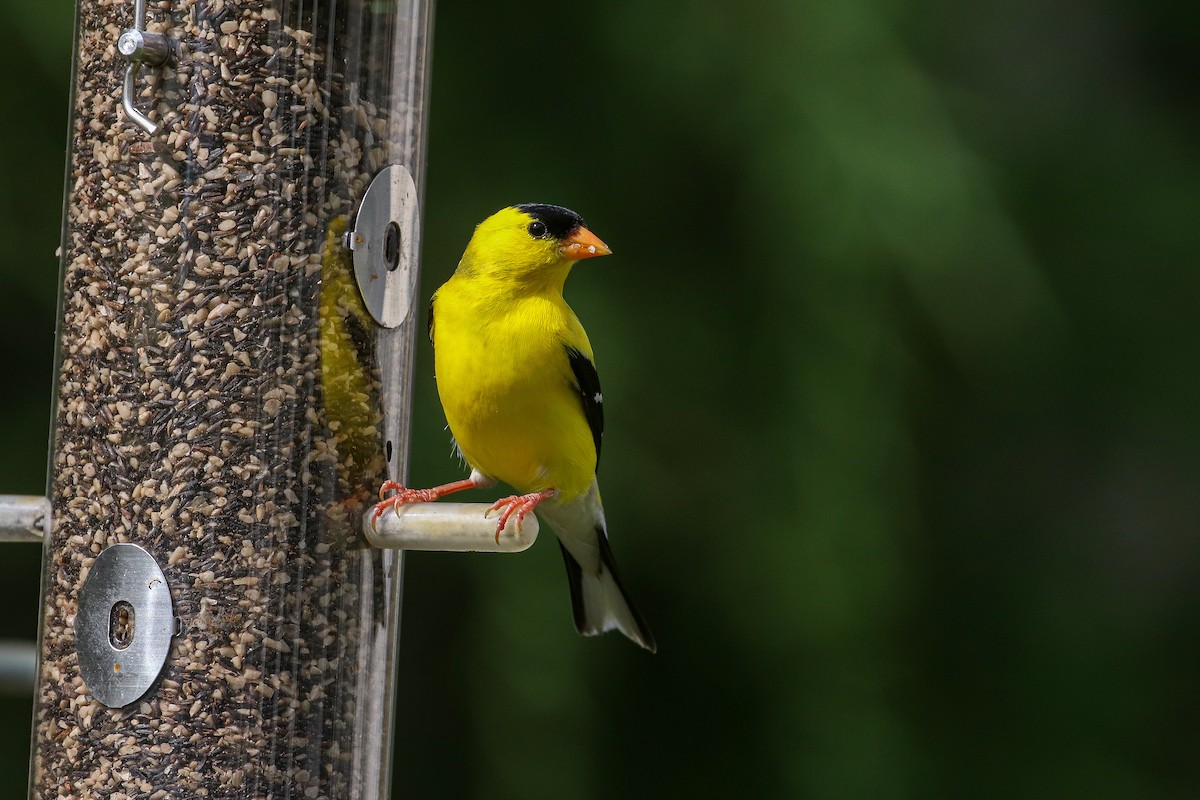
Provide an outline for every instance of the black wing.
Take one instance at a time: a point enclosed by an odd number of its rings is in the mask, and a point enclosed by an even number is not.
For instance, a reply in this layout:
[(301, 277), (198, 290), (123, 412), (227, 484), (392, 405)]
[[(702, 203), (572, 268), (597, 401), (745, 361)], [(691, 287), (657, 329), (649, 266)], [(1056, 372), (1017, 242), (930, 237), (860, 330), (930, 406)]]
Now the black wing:
[(431, 297), (428, 309), (427, 334), (430, 342), (433, 343), (434, 327), (434, 298)]
[(598, 469), (604, 423), (603, 418), (603, 398), (598, 375), (595, 366), (587, 356), (569, 345), (566, 349), (569, 362), (576, 381), (575, 388), (580, 397), (584, 413), (593, 437), (596, 454), (596, 468)]

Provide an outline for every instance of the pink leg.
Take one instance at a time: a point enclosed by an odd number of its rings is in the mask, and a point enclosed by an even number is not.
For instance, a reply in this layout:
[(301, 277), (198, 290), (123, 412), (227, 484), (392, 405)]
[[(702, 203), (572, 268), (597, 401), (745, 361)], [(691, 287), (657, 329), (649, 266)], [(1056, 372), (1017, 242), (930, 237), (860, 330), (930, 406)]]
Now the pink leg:
[[(379, 493), (381, 501), (375, 505), (372, 517), (372, 526), (387, 509), (397, 509), (400, 505), (416, 502), (431, 502), (453, 493), (478, 487), (479, 483), (473, 477), (426, 489), (413, 489), (407, 488), (394, 481), (388, 480), (382, 486)], [(388, 491), (396, 492), (391, 496), (384, 498)]]
[(526, 514), (534, 510), (542, 501), (556, 495), (556, 489), (549, 489), (539, 492), (512, 496), (498, 500), (491, 506), (485, 514), (486, 517), (492, 512), (500, 509), (504, 509), (498, 521), (496, 532), (496, 542), (499, 542), (500, 534), (510, 517), (515, 513), (517, 518), (516, 525), (519, 532)]

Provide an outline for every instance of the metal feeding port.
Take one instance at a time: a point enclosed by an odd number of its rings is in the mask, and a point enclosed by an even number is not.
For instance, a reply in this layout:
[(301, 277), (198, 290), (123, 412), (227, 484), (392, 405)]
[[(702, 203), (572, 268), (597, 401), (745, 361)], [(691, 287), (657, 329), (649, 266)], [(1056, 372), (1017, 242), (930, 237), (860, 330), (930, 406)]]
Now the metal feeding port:
[(360, 205), (352, 229), (346, 233), (345, 245), (353, 252), (354, 272), (357, 284), (369, 313), (382, 327), (393, 328), (403, 323), (408, 315), (412, 297), (416, 288), (419, 235), (418, 193), (416, 184), (408, 170), (402, 166), (392, 164), (380, 171), (367, 188)]
[(76, 645), (81, 675), (91, 695), (110, 709), (124, 707), (138, 700), (149, 690), (164, 666), (177, 625), (170, 592), (164, 574), (153, 557), (138, 545), (119, 542), (107, 548), (96, 558), (81, 592), (75, 624)]

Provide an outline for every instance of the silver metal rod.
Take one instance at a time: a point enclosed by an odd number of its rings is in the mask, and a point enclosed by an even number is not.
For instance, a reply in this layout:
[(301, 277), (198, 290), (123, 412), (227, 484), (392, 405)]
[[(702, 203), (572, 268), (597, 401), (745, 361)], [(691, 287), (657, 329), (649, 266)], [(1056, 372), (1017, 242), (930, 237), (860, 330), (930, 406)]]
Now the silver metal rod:
[(437, 551), (510, 553), (523, 551), (532, 545), (539, 533), (539, 522), (533, 514), (527, 515), (518, 530), (515, 515), (509, 519), (497, 538), (496, 531), (499, 512), (484, 516), (490, 505), (481, 503), (414, 503), (402, 506), (396, 511), (388, 510), (375, 521), (370, 510), (363, 516), (363, 531), (366, 538), (373, 546), (390, 549)]
[(149, 134), (154, 134), (158, 129), (158, 125), (140, 112), (134, 104), (134, 84), (141, 67), (140, 62), (132, 62), (127, 65), (124, 80), (122, 94), (122, 105), (127, 116)]
[(135, 0), (134, 23), (132, 28), (123, 32), (117, 42), (118, 51), (130, 60), (125, 72), (122, 90), (122, 105), (127, 116), (150, 135), (156, 133), (159, 126), (136, 108), (134, 100), (135, 94), (134, 85), (143, 63), (153, 66), (160, 66), (168, 60), (171, 54), (170, 42), (162, 34), (146, 33), (146, 0)]
[(43, 542), (45, 521), (50, 518), (51, 505), (47, 498), (39, 496), (0, 495), (0, 542)]
[(27, 641), (0, 641), (0, 696), (29, 697), (33, 692), (36, 674), (37, 654), (37, 643), (31, 640)]

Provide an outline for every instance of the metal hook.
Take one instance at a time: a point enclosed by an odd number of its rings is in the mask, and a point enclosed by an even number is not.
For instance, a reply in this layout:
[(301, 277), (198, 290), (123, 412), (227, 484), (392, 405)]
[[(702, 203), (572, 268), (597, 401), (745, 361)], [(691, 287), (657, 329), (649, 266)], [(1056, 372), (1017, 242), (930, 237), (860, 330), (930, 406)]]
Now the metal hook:
[(122, 97), (122, 103), (127, 116), (149, 134), (157, 132), (159, 126), (139, 111), (134, 104), (134, 84), (143, 63), (153, 67), (159, 67), (171, 60), (173, 55), (172, 42), (163, 35), (146, 31), (146, 0), (135, 0), (134, 27), (123, 31), (117, 42), (117, 50), (129, 60), (124, 79)]

